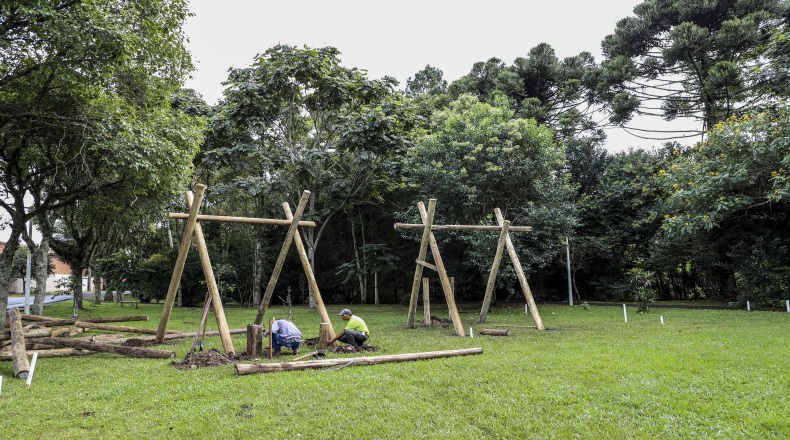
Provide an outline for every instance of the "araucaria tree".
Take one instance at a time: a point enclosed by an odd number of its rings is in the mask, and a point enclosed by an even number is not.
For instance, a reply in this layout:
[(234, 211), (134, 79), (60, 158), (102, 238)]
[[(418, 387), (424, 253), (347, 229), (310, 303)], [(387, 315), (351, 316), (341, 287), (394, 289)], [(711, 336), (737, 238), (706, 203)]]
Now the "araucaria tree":
[(786, 89), (782, 75), (766, 76), (757, 74), (761, 69), (774, 70), (776, 59), (782, 57), (782, 41), (778, 40), (777, 31), (787, 26), (790, 15), (790, 4), (783, 0), (647, 0), (633, 8), (635, 15), (619, 20), (614, 33), (606, 37), (602, 44), (605, 56), (600, 77), (598, 99), (610, 106), (612, 123), (625, 124), (636, 114), (660, 115), (667, 119), (686, 117), (699, 121), (699, 133), (732, 116), (757, 108), (778, 89)]

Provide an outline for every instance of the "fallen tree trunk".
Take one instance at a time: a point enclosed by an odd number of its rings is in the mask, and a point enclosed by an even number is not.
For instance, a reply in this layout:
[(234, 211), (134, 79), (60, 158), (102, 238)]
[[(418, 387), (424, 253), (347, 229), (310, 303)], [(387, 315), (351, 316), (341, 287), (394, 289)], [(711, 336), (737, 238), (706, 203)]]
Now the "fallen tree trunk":
[(26, 352), (24, 334), (22, 328), (21, 314), (18, 308), (14, 307), (9, 310), (9, 317), (11, 340), (12, 340), (11, 351), (15, 377), (22, 379), (27, 378), (30, 367)]
[(135, 357), (154, 358), (173, 358), (176, 354), (171, 351), (166, 351), (137, 347), (129, 347), (120, 345), (85, 341), (65, 338), (50, 338), (40, 338), (37, 342), (57, 347), (75, 348), (78, 349), (112, 353)]
[(74, 325), (77, 327), (88, 329), (95, 329), (119, 332), (130, 333), (138, 333), (156, 335), (157, 333), (157, 329), (152, 329), (135, 327), (125, 326), (121, 326), (81, 321), (77, 321)]
[(504, 336), (510, 336), (510, 330), (508, 329), (484, 329), (482, 328), (477, 331), (481, 335)]
[(26, 321), (46, 323), (48, 325), (74, 325), (77, 321), (95, 323), (109, 323), (118, 322), (141, 321), (148, 321), (150, 317), (146, 316), (107, 317), (101, 318), (88, 318), (66, 319), (56, 318), (40, 315), (36, 315), (22, 314), (22, 320)]
[(235, 364), (235, 370), (237, 375), (245, 375), (257, 373), (263, 373), (309, 369), (348, 365), (369, 365), (392, 362), (398, 362), (433, 359), (447, 357), (471, 355), (482, 354), (482, 348), (450, 350), (392, 355), (324, 360), (262, 364)]
[[(49, 349), (35, 350), (38, 354), (38, 358), (49, 358), (62, 357), (75, 356), (96, 353), (92, 351), (82, 350), (71, 348), (63, 348), (59, 349)], [(11, 353), (9, 352), (0, 352), (0, 361), (12, 360)]]

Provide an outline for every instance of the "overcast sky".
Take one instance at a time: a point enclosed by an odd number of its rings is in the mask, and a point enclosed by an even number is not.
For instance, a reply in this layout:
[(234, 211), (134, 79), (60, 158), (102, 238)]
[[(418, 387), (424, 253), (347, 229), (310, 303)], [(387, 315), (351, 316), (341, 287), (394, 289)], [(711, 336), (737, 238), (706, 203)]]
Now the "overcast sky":
[[(442, 70), (448, 83), (468, 73), (475, 62), (497, 57), (509, 65), (518, 57), (527, 55), (530, 49), (543, 42), (550, 44), (560, 59), (586, 51), (592, 53), (598, 63), (602, 60), (600, 44), (604, 37), (613, 32), (617, 21), (632, 14), (633, 8), (642, 0), (608, 0), (602, 3), (583, 0), (522, 1), (504, 0), (471, 1), (421, 0), (404, 0), (388, 2), (350, 0), (322, 1), (190, 0), (190, 9), (196, 15), (188, 19), (185, 29), (196, 69), (186, 86), (199, 92), (210, 105), (220, 99), (229, 68), (250, 66), (256, 55), (279, 43), (298, 46), (307, 45), (311, 47), (334, 46), (340, 51), (343, 65), (367, 70), (370, 78), (394, 77), (405, 87), (406, 80), (428, 64)], [(660, 142), (640, 140), (617, 128), (607, 132), (610, 152), (633, 147), (652, 147)], [(634, 125), (640, 128), (677, 129), (677, 123), (671, 128), (659, 118), (637, 120)]]

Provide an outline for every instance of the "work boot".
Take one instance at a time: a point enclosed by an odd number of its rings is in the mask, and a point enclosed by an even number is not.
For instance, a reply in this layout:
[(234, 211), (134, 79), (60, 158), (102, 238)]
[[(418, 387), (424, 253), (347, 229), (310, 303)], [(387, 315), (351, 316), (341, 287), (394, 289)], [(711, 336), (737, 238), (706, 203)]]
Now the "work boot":
[(293, 348), (293, 353), (294, 355), (298, 355), (300, 351), (300, 347), (298, 346), (297, 346)]

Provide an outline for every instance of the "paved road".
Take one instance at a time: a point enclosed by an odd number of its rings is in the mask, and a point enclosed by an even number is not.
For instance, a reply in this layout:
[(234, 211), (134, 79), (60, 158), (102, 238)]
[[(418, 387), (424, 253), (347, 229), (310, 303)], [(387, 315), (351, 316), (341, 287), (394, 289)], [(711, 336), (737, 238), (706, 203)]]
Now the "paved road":
[[(44, 303), (45, 305), (59, 302), (72, 300), (73, 295), (69, 294), (60, 294), (56, 295), (45, 295)], [(24, 310), (25, 298), (23, 297), (9, 297), (7, 309), (14, 307), (18, 307), (22, 311)], [(83, 298), (88, 298), (93, 297), (94, 293), (92, 292), (83, 292)], [(29, 303), (30, 307), (32, 308), (34, 300), (34, 295), (31, 293)]]

